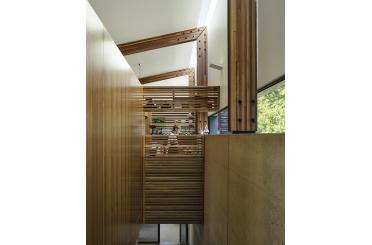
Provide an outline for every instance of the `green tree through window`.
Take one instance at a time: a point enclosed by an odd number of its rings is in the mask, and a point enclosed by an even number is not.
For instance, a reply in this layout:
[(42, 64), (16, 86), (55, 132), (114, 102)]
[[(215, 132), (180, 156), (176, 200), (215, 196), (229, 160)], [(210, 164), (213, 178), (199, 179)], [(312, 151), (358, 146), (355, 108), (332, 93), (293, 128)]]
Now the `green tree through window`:
[(257, 133), (285, 133), (285, 87), (284, 82), (282, 83), (258, 94), (258, 125)]

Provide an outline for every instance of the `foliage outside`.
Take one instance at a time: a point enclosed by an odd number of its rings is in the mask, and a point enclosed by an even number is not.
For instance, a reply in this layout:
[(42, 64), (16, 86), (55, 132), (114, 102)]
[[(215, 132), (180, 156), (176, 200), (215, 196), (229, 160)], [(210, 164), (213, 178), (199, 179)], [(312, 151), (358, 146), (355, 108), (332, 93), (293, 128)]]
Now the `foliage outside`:
[(271, 91), (267, 92), (268, 93), (262, 92), (262, 96), (258, 95), (258, 126), (257, 133), (285, 133), (285, 87), (284, 83)]

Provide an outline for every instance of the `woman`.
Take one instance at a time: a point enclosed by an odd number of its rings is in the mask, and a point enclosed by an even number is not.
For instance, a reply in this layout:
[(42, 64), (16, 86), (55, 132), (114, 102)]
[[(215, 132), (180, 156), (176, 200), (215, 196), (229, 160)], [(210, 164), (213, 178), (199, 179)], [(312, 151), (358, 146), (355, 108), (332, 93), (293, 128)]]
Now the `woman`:
[(177, 125), (174, 125), (171, 132), (168, 137), (168, 149), (167, 153), (177, 153), (178, 151), (178, 149), (176, 145), (178, 145), (178, 141), (177, 136), (179, 133), (179, 129)]

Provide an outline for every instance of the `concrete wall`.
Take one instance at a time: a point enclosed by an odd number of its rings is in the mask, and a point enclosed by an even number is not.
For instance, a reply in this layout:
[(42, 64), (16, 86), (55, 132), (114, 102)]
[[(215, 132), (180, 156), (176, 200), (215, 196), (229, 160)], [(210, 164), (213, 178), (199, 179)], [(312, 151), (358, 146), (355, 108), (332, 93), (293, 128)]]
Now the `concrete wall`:
[(258, 244), (284, 244), (284, 134), (252, 134), (250, 135), (230, 135), (206, 136), (205, 141), (205, 197), (204, 232), (202, 242), (193, 244), (214, 245), (235, 245)]

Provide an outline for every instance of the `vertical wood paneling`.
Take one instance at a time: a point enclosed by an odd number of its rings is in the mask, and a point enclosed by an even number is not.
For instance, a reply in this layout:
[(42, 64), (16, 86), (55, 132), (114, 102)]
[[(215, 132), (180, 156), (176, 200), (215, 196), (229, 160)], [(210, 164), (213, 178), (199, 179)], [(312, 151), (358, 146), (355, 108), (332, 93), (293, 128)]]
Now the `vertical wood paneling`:
[(103, 104), (101, 100), (103, 96), (103, 47), (102, 43), (103, 37), (103, 26), (91, 8), (87, 6), (86, 62), (86, 81), (87, 119), (86, 123), (87, 127), (87, 153), (86, 151), (87, 159), (86, 169), (87, 193), (87, 244), (104, 244), (104, 192), (103, 149)]
[(142, 105), (142, 89), (139, 82), (108, 33), (92, 9), (88, 5), (87, 10), (87, 34), (86, 38), (87, 48), (87, 153), (87, 244), (92, 245), (134, 244), (138, 234), (138, 225), (141, 221), (142, 191), (142, 160), (144, 128), (144, 119)]

